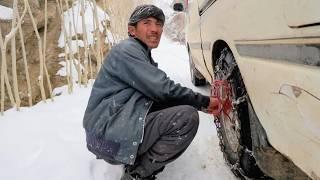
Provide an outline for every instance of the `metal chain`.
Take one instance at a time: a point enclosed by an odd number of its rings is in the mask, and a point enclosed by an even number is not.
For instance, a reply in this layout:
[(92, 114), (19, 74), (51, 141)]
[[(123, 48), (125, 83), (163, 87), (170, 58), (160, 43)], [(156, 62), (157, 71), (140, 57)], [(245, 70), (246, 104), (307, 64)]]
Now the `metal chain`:
[[(246, 178), (245, 172), (242, 168), (240, 162), (240, 158), (244, 152), (245, 153), (254, 158), (253, 153), (252, 151), (248, 149), (249, 148), (242, 144), (240, 144), (241, 133), (241, 122), (239, 122), (239, 126), (236, 128), (236, 132), (239, 136), (239, 148), (238, 155), (239, 159), (233, 164), (231, 164), (228, 160), (228, 158), (225, 150), (226, 148), (223, 139), (222, 129), (222, 125), (219, 118), (218, 117), (214, 117), (214, 121), (216, 128), (217, 134), (219, 141), (220, 150), (223, 152), (223, 156), (227, 164), (235, 174), (241, 178), (246, 179), (251, 179), (247, 177)], [(231, 83), (233, 83), (233, 79), (231, 78), (233, 74), (237, 68), (237, 65), (234, 61), (229, 68), (224, 68), (223, 64), (228, 53), (228, 48), (224, 48), (221, 52), (220, 56), (217, 60), (214, 73), (216, 78), (217, 77), (221, 80), (227, 80)], [(239, 105), (248, 101), (248, 96), (246, 91), (245, 90), (241, 93), (241, 96), (237, 98), (237, 97), (232, 96), (232, 112), (234, 115), (232, 119), (228, 116), (227, 116), (230, 120), (231, 122), (235, 123), (236, 119), (238, 119), (234, 117), (238, 117), (238, 111)], [(265, 175), (260, 178), (264, 179)], [(232, 94), (236, 93), (233, 90)]]
[[(223, 140), (222, 127), (220, 120), (218, 117), (214, 117), (214, 121), (216, 128), (217, 134), (219, 141), (219, 145), (222, 152), (223, 152), (223, 156), (226, 162), (231, 169), (231, 170), (235, 172), (239, 172), (243, 177), (245, 172), (241, 169), (240, 160), (239, 158), (235, 164), (231, 164), (226, 156), (225, 147)], [(223, 67), (223, 62), (228, 52), (228, 48), (224, 48), (221, 52), (221, 54), (217, 61), (217, 65), (215, 67), (215, 76), (217, 77), (217, 75), (221, 75), (221, 77), (218, 76), (220, 78), (223, 80), (230, 80), (230, 78), (232, 74), (236, 68), (237, 64), (235, 63), (234, 62), (229, 70), (228, 69), (224, 70)], [(232, 110), (234, 114), (237, 114), (237, 106), (242, 103), (246, 101), (246, 95), (245, 95), (233, 100), (232, 101), (233, 108)], [(243, 147), (244, 146), (240, 145), (240, 153), (243, 151)], [(240, 127), (236, 129), (239, 134), (241, 129)]]

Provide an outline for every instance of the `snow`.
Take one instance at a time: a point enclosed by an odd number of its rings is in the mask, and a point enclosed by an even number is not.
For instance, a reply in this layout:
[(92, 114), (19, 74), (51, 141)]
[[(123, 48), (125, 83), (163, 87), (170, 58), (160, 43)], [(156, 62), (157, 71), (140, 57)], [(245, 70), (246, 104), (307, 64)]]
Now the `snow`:
[(14, 9), (10, 8), (0, 5), (0, 19), (5, 20), (9, 20), (13, 19), (13, 10)]
[[(77, 34), (83, 34), (82, 18), (81, 13), (81, 5), (80, 1), (74, 1), (73, 6), (68, 9), (68, 10), (64, 12), (63, 17), (64, 15), (64, 25), (67, 35), (75, 36)], [(84, 7), (85, 11), (84, 13), (86, 29), (86, 33), (87, 37), (88, 45), (91, 45), (95, 43), (94, 35), (95, 26), (94, 21), (94, 7), (92, 2), (86, 1), (85, 0)], [(100, 7), (97, 7), (97, 18), (99, 23), (99, 27), (98, 27), (100, 32), (103, 32), (105, 27), (104, 26), (106, 22), (110, 20), (110, 18), (108, 14), (103, 11)], [(58, 42), (58, 46), (62, 49), (65, 45), (65, 33), (62, 31), (59, 38)], [(114, 40), (111, 33), (107, 28), (106, 33), (107, 31), (107, 36), (104, 41), (113, 43), (115, 41)], [(72, 40), (71, 43), (71, 52), (77, 53), (76, 52), (76, 40)], [(83, 41), (79, 40), (78, 41), (78, 46), (80, 47), (84, 47), (84, 45)], [(71, 28), (71, 32), (70, 34), (70, 30)]]
[[(172, 6), (172, 4), (173, 0), (155, 0), (153, 1), (156, 6), (162, 9), (167, 18), (170, 17), (174, 12)], [(167, 21), (169, 19), (166, 19), (166, 20)]]
[[(54, 90), (55, 95), (59, 95), (54, 98), (54, 102), (48, 100), (47, 103), (41, 102), (30, 108), (21, 108), (20, 113), (13, 109), (8, 110), (0, 118), (0, 140), (1, 144), (0, 153), (0, 179), (5, 180), (105, 180), (119, 180), (122, 173), (122, 166), (116, 166), (110, 165), (102, 160), (98, 160), (86, 149), (84, 129), (82, 127), (82, 120), (92, 85), (91, 81), (88, 88), (81, 88), (74, 85), (74, 92), (69, 94), (66, 86)], [(158, 176), (160, 180), (193, 180), (197, 179), (208, 180), (212, 179), (227, 180), (236, 179), (223, 160), (223, 156), (219, 149), (218, 140), (212, 116), (204, 113), (200, 112), (200, 126), (196, 137), (190, 146), (182, 156), (167, 166), (164, 171)], [(207, 94), (209, 93), (209, 87), (199, 88), (194, 87), (190, 82), (190, 77), (188, 63), (188, 58), (185, 46), (173, 43), (163, 37), (159, 48), (153, 51), (153, 57), (159, 64), (160, 68), (167, 72), (169, 77), (182, 84), (200, 92)]]
[[(67, 61), (62, 61), (58, 63), (61, 64), (63, 67), (55, 74), (58, 75), (63, 76), (67, 76), (69, 73), (71, 77), (72, 75), (72, 79), (76, 82), (78, 81), (78, 73), (77, 69), (79, 64), (79, 61), (75, 59), (74, 60), (74, 61), (69, 60)], [(84, 68), (80, 63), (80, 70), (81, 72)], [(70, 71), (68, 74), (67, 71)], [(71, 69), (70, 67), (71, 65)]]

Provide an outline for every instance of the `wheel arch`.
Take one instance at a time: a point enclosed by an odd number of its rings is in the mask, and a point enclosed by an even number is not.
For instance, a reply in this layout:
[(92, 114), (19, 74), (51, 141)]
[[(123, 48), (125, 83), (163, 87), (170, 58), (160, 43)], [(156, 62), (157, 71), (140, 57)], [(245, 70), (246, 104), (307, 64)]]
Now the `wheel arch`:
[(230, 49), (229, 45), (223, 40), (220, 39), (218, 40), (213, 43), (212, 50), (212, 66), (213, 68), (215, 64), (217, 59), (219, 56), (222, 49), (226, 47)]

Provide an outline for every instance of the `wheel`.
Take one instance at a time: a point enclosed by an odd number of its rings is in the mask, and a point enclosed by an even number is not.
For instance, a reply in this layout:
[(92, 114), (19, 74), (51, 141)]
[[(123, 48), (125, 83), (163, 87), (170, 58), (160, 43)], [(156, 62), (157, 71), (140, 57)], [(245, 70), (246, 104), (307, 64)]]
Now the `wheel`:
[(192, 59), (192, 57), (190, 53), (190, 51), (188, 51), (189, 56), (189, 60), (191, 80), (193, 84), (193, 85), (198, 86), (202, 86), (206, 84), (206, 81), (202, 74), (196, 69)]
[(224, 48), (220, 53), (216, 62), (214, 70), (216, 80), (227, 80), (227, 81), (231, 88), (232, 110), (227, 113), (223, 113), (219, 116), (215, 118), (215, 123), (217, 127), (218, 136), (220, 141), (220, 147), (224, 157), (234, 173), (238, 176), (244, 176), (252, 178), (262, 178), (264, 175), (257, 165), (251, 151), (252, 146), (250, 130), (250, 125), (248, 109), (247, 93), (239, 70), (232, 53), (229, 48)]

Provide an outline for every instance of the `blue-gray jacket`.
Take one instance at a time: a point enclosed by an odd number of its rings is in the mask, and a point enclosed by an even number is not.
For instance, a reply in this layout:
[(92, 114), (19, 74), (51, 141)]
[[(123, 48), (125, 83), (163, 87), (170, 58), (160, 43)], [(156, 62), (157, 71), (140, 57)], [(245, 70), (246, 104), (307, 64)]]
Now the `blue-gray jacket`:
[(170, 104), (170, 106), (181, 105), (191, 105), (199, 110), (208, 106), (209, 98), (200, 94), (193, 92), (191, 89), (183, 87), (169, 79), (165, 73), (159, 69), (151, 57), (150, 51), (145, 44), (138, 40), (133, 38), (129, 38), (114, 46), (105, 60), (95, 81), (83, 120), (83, 125), (86, 132), (87, 148), (99, 158), (101, 158), (111, 163), (133, 164), (135, 160), (138, 148), (143, 139), (145, 118), (153, 102)]

